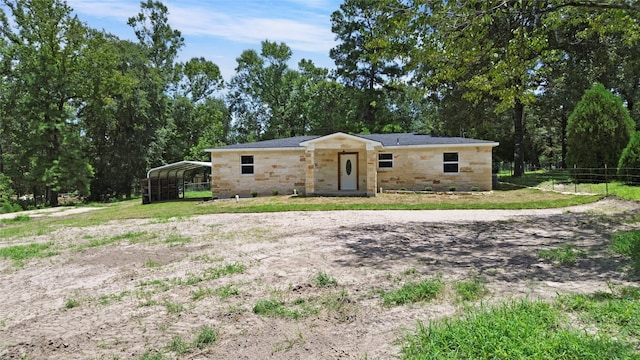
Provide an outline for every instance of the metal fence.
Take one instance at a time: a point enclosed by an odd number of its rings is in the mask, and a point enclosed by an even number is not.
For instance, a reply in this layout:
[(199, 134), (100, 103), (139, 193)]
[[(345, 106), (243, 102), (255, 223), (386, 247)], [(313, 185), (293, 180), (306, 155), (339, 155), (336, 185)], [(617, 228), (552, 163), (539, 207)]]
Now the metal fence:
[(197, 183), (185, 183), (184, 186), (184, 192), (186, 193), (190, 192), (209, 191), (211, 190), (211, 184), (208, 182), (201, 182)]
[(637, 187), (640, 192), (640, 168), (621, 168), (621, 169), (605, 167), (599, 168), (583, 168), (575, 167), (567, 169), (525, 170), (525, 176), (518, 178), (511, 177), (513, 171), (505, 170), (502, 165), (494, 166), (494, 170), (499, 168), (499, 180), (506, 183), (533, 187), (562, 192), (600, 194), (608, 195), (612, 194), (612, 189), (618, 188), (622, 185), (629, 187)]

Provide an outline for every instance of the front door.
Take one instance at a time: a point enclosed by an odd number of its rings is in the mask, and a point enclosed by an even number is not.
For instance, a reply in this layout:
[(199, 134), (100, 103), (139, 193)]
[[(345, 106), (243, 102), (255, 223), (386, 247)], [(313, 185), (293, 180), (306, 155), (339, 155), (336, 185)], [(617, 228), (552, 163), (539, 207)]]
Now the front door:
[(358, 153), (340, 153), (339, 160), (340, 165), (339, 176), (340, 187), (339, 190), (358, 190)]

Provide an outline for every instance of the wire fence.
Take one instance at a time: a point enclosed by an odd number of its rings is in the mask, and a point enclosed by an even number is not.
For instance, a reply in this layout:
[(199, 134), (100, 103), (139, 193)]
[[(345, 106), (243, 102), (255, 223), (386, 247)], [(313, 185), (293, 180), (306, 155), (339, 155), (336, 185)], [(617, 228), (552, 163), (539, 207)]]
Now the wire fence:
[(582, 168), (576, 167), (565, 169), (557, 169), (535, 170), (530, 168), (525, 171), (525, 176), (521, 177), (512, 177), (513, 173), (511, 169), (504, 169), (502, 164), (499, 166), (494, 166), (494, 170), (499, 169), (498, 175), (500, 181), (506, 183), (524, 186), (534, 187), (561, 192), (610, 195), (616, 195), (623, 189), (626, 191), (640, 192), (640, 168), (621, 168), (621, 169), (605, 167), (599, 168)]

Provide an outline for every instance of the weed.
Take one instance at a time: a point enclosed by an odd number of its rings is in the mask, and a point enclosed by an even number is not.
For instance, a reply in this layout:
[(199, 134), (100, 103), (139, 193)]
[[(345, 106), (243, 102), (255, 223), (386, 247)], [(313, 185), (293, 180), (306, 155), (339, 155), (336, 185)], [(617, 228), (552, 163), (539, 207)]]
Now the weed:
[(473, 186), (469, 189), (473, 192), (476, 192), (480, 190), (479, 187), (475, 186)]
[(457, 281), (454, 285), (457, 301), (475, 301), (480, 299), (488, 294), (486, 283), (483, 279), (478, 278), (474, 278), (471, 280)]
[(235, 287), (232, 285), (228, 285), (217, 288), (215, 292), (222, 299), (226, 299), (230, 297), (230, 296), (234, 296), (239, 295), (239, 290)]
[(538, 250), (537, 253), (540, 258), (550, 261), (557, 266), (568, 266), (575, 265), (576, 261), (578, 257), (583, 255), (582, 252), (575, 250), (574, 246), (570, 244), (564, 244), (561, 248), (549, 249)]
[(178, 302), (174, 302), (168, 299), (164, 299), (164, 304), (169, 314), (176, 314), (181, 312), (185, 310), (184, 306), (180, 303)]
[(218, 335), (216, 331), (210, 327), (206, 326), (202, 326), (200, 330), (193, 342), (193, 346), (198, 349), (201, 349), (214, 342), (217, 340)]
[(401, 305), (409, 303), (414, 303), (420, 301), (427, 301), (433, 299), (442, 291), (444, 284), (440, 278), (433, 278), (431, 279), (426, 279), (420, 282), (414, 283), (408, 283), (397, 290), (382, 293), (382, 298), (385, 305)]
[(424, 191), (430, 192), (433, 191), (433, 187), (431, 186), (425, 186), (424, 189)]
[(168, 350), (169, 350), (178, 354), (183, 354), (189, 351), (191, 346), (188, 342), (184, 341), (182, 337), (178, 335), (177, 335), (172, 338), (172, 339), (168, 346), (167, 345)]
[(223, 261), (225, 259), (222, 257), (212, 257), (208, 255), (200, 255), (192, 258), (193, 260), (202, 262), (206, 263), (210, 263), (219, 262)]
[(305, 300), (299, 298), (293, 303), (297, 306), (286, 306), (285, 302), (273, 299), (265, 300), (259, 300), (254, 307), (253, 311), (255, 314), (267, 317), (279, 317), (293, 319), (299, 319), (318, 312), (318, 310), (308, 306)]
[(418, 270), (414, 267), (411, 267), (404, 271), (402, 274), (406, 276), (411, 276), (416, 275), (418, 274)]
[(164, 360), (168, 358), (162, 353), (156, 350), (148, 350), (138, 359), (141, 360)]
[(161, 266), (161, 264), (155, 261), (148, 259), (144, 264), (145, 267), (152, 268), (157, 268)]
[(281, 351), (288, 351), (292, 349), (296, 345), (303, 346), (306, 342), (300, 330), (296, 331), (296, 336), (292, 337), (286, 336), (284, 341), (278, 343), (274, 346), (272, 351), (273, 353)]
[(65, 303), (65, 309), (71, 309), (79, 306), (80, 304), (78, 300), (72, 299), (67, 299)]
[(452, 192), (455, 192), (457, 190), (457, 186), (453, 185), (452, 185), (448, 187), (448, 190)]
[(102, 305), (108, 305), (113, 301), (122, 301), (123, 297), (129, 294), (129, 292), (127, 291), (122, 291), (122, 292), (118, 294), (114, 294), (102, 295), (98, 298), (98, 302)]
[(198, 289), (191, 292), (191, 299), (195, 301), (196, 301), (200, 299), (213, 293), (213, 289), (207, 288), (198, 287)]
[(251, 191), (251, 196), (255, 198), (256, 197), (258, 196), (258, 192), (254, 191), (252, 193)]
[(328, 287), (337, 286), (337, 280), (329, 275), (323, 271), (319, 271), (315, 276), (313, 280), (315, 284), (320, 287)]
[(320, 301), (330, 315), (340, 322), (347, 322), (352, 321), (355, 317), (358, 309), (353, 300), (351, 300), (347, 291), (343, 290), (339, 292), (327, 295)]
[(221, 267), (216, 267), (205, 270), (205, 275), (207, 280), (211, 280), (219, 278), (225, 275), (230, 275), (238, 273), (243, 273), (246, 268), (244, 265), (237, 263), (229, 264)]
[(273, 196), (275, 196), (279, 195), (279, 191), (277, 190), (273, 190), (272, 193)]
[(173, 246), (184, 244), (191, 242), (193, 240), (189, 237), (186, 237), (175, 234), (172, 234), (165, 239), (164, 242), (169, 244)]

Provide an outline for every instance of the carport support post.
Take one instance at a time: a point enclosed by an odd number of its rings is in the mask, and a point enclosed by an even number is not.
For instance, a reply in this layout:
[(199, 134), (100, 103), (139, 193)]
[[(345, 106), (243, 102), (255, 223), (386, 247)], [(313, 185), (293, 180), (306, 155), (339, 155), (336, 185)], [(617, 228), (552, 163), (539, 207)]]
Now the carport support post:
[(152, 183), (150, 175), (150, 173), (147, 177), (148, 184), (147, 188), (148, 196), (148, 200), (150, 204), (152, 201), (151, 197), (152, 191), (151, 189)]

